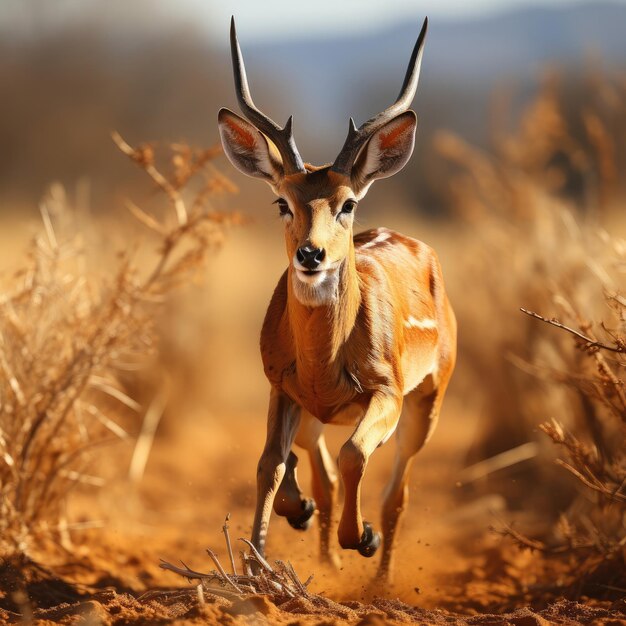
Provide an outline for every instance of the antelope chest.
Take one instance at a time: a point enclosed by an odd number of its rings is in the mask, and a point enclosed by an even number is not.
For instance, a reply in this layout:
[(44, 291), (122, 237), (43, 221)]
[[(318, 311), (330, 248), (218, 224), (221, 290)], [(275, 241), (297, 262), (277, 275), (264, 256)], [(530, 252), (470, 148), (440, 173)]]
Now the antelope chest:
[(346, 367), (340, 362), (325, 365), (322, 357), (308, 361), (298, 360), (295, 353), (280, 345), (279, 340), (273, 343), (274, 349), (264, 351), (263, 356), (265, 373), (271, 384), (282, 391), (296, 403), (324, 423), (347, 425), (354, 425), (363, 414), (367, 394), (358, 387), (358, 381), (350, 375)]
[(339, 425), (355, 425), (363, 414), (363, 405), (359, 393), (340, 373), (337, 377), (331, 376), (325, 379), (321, 377), (309, 377), (299, 374), (296, 368), (292, 368), (282, 380), (282, 389), (293, 401), (324, 423)]

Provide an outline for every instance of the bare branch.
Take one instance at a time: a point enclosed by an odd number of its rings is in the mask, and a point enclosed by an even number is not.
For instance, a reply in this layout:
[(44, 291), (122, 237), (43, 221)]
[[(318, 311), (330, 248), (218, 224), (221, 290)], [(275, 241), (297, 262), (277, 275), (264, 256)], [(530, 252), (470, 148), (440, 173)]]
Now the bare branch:
[(130, 213), (139, 221), (152, 230), (163, 236), (167, 236), (167, 231), (163, 225), (158, 222), (155, 218), (144, 211), (130, 200), (125, 200), (125, 206)]
[(179, 192), (155, 167), (153, 161), (154, 157), (152, 149), (145, 147), (134, 148), (127, 143), (116, 130), (110, 134), (114, 142), (120, 150), (135, 162), (139, 164), (144, 170), (167, 195), (174, 208), (179, 225), (183, 225), (187, 223), (188, 219), (187, 212), (183, 199)]
[(507, 524), (503, 524), (503, 528), (500, 530), (492, 528), (492, 530), (504, 536), (508, 536), (521, 546), (533, 550), (549, 554), (562, 554), (569, 553), (576, 550), (586, 550), (596, 548), (595, 544), (591, 542), (582, 543), (571, 546), (569, 545), (548, 546), (544, 543), (538, 540), (530, 538), (516, 530), (511, 526)]
[(594, 476), (587, 470), (590, 475), (590, 478), (585, 477), (582, 473), (566, 462), (561, 459), (557, 459), (556, 463), (571, 473), (586, 486), (610, 499), (620, 502), (626, 502), (626, 497), (617, 490), (611, 490), (604, 485)]
[(589, 337), (576, 330), (561, 323), (556, 318), (548, 319), (536, 313), (520, 307), (520, 311), (534, 318), (561, 329), (575, 336), (586, 343), (586, 348), (597, 348), (607, 350), (618, 353), (626, 353), (626, 345), (622, 345), (619, 343), (613, 346), (600, 342)]

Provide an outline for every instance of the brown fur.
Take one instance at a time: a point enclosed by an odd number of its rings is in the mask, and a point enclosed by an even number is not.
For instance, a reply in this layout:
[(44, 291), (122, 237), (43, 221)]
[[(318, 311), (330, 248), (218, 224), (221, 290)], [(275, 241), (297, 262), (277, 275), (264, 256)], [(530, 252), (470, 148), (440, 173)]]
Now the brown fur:
[[(231, 129), (221, 133), (227, 155), (242, 172), (265, 179), (280, 199), (289, 267), (280, 280), (269, 305), (261, 335), (261, 350), (265, 372), (271, 384), (266, 445), (258, 465), (256, 510), (251, 540), (262, 553), (272, 508), (299, 527), (304, 511), (312, 512), (312, 506), (300, 493), (295, 474), (296, 458), (291, 449), (294, 442), (308, 451), (312, 467), (313, 489), (320, 515), (320, 545), (323, 558), (333, 560), (329, 537), (333, 522), (332, 512), (337, 493), (336, 471), (322, 435), (323, 424), (352, 424), (354, 431), (339, 453), (339, 469), (344, 487), (344, 506), (338, 529), (339, 545), (370, 555), (376, 550), (377, 540), (361, 518), (360, 493), (363, 475), (370, 455), (397, 430), (398, 453), (382, 509), (384, 540), (380, 574), (389, 575), (397, 522), (406, 500), (408, 474), (412, 458), (432, 434), (455, 360), (456, 322), (444, 289), (440, 267), (434, 251), (422, 242), (385, 229), (372, 230), (352, 236), (354, 204), (364, 196), (372, 180), (394, 174), (407, 162), (413, 147), (416, 118), (412, 112), (399, 115), (374, 133), (354, 164), (350, 176), (307, 164), (305, 171), (285, 176), (266, 142), (250, 143), (232, 127), (240, 124), (246, 133), (250, 123), (229, 112), (222, 112), (222, 120)], [(317, 271), (301, 264), (303, 250), (316, 255)]]
[[(437, 290), (431, 295), (429, 284), (440, 282), (440, 268), (434, 252), (423, 243), (385, 229), (376, 229), (357, 234), (353, 240), (353, 248), (345, 263), (339, 299), (328, 307), (304, 307), (290, 293), (289, 268), (281, 277), (268, 308), (261, 335), (261, 349), (265, 372), (270, 382), (322, 422), (331, 423), (334, 415), (352, 401), (366, 406), (374, 390), (404, 395), (403, 360), (418, 361), (437, 349), (450, 355), (455, 329), (439, 331), (452, 325), (454, 319), (446, 296)], [(437, 328), (406, 328), (402, 323), (410, 316), (419, 319), (437, 319)], [(368, 249), (360, 249), (383, 232), (390, 238)]]

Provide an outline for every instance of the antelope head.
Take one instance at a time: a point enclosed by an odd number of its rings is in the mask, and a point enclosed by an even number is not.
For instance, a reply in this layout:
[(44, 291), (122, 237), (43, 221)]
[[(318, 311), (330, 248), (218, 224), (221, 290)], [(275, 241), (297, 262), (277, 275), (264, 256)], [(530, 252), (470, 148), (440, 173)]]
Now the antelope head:
[(268, 183), (278, 198), (276, 203), (284, 223), (291, 287), (296, 298), (303, 304), (311, 307), (329, 304), (336, 299), (342, 282), (354, 268), (353, 223), (356, 207), (374, 180), (391, 176), (403, 168), (413, 152), (417, 119), (415, 113), (409, 109), (417, 88), (427, 24), (425, 20), (412, 54), (400, 93), (395, 103), (357, 128), (351, 117), (348, 135), (340, 152), (332, 165), (317, 167), (304, 163), (296, 146), (292, 130), (292, 116), (282, 128), (256, 107), (251, 97), (242, 55), (233, 19), (231, 23), (230, 41), (236, 91), (239, 104), (247, 120), (224, 108), (219, 111), (218, 120), (221, 139), (225, 153), (233, 165), (244, 174), (261, 179)]

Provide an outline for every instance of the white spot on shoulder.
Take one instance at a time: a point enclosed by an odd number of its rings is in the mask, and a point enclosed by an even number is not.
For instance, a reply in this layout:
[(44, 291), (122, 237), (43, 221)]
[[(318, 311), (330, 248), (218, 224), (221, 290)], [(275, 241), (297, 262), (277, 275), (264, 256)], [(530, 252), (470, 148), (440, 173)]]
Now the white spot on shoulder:
[(437, 329), (437, 321), (431, 318), (427, 318), (420, 320), (417, 319), (412, 316), (408, 316), (410, 317), (404, 321), (404, 326), (409, 329), (413, 328), (424, 329)]
[(391, 234), (387, 231), (384, 231), (377, 235), (377, 237), (372, 241), (377, 242), (381, 242), (386, 240), (390, 238)]
[(385, 241), (391, 237), (390, 233), (383, 231), (370, 241), (361, 246), (360, 249), (364, 249), (372, 247)]

